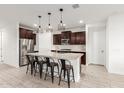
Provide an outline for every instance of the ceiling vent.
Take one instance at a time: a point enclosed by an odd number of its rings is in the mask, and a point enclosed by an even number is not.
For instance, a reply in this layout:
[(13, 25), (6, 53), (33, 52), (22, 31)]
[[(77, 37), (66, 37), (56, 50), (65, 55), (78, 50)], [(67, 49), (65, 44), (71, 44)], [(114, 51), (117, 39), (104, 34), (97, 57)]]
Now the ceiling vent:
[(74, 4), (71, 6), (75, 9), (79, 8), (79, 4)]

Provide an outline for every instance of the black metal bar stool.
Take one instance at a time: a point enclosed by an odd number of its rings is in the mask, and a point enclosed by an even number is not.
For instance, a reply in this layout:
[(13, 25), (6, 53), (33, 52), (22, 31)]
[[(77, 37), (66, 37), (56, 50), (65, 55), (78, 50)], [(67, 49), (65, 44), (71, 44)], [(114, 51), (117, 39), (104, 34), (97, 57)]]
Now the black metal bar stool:
[(26, 55), (28, 63), (27, 64), (27, 69), (26, 74), (27, 74), (29, 70), (29, 66), (31, 66), (31, 74), (32, 76), (35, 66), (35, 61), (36, 63), (35, 58), (35, 56), (31, 55)]
[(65, 78), (66, 73), (67, 71), (67, 76), (68, 88), (70, 88), (70, 71), (72, 70), (73, 81), (75, 82), (74, 73), (73, 66), (72, 66), (70, 61), (65, 59), (60, 59), (58, 60), (61, 66), (61, 68), (59, 78), (59, 84), (57, 85), (60, 85), (62, 72), (63, 72), (64, 80)]
[(46, 64), (45, 58), (42, 56), (35, 56), (36, 61), (37, 63), (36, 64), (34, 76), (35, 76), (37, 71), (37, 66), (38, 68), (40, 74), (40, 78), (42, 78), (43, 66), (45, 64)]
[(55, 62), (53, 58), (49, 57), (45, 57), (47, 63), (46, 72), (44, 80), (46, 80), (46, 79), (48, 72), (48, 68), (51, 68), (51, 72), (52, 84), (54, 81), (54, 74), (55, 70), (54, 72), (54, 67), (57, 67), (58, 71), (58, 76), (59, 74), (59, 66), (57, 62)]

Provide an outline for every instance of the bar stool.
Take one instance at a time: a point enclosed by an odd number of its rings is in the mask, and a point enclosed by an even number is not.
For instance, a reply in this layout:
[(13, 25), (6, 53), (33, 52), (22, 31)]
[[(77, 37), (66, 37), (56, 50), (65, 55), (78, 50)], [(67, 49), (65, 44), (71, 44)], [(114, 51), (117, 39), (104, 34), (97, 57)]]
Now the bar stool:
[(61, 66), (61, 69), (59, 77), (59, 84), (57, 85), (60, 85), (62, 72), (63, 72), (64, 78), (65, 79), (66, 72), (67, 72), (67, 76), (68, 88), (70, 88), (70, 71), (72, 70), (73, 81), (75, 82), (74, 73), (73, 66), (72, 66), (70, 61), (65, 59), (60, 59), (58, 60)]
[(54, 74), (55, 70), (54, 72), (54, 67), (57, 67), (58, 71), (58, 76), (59, 74), (59, 64), (56, 62), (55, 62), (53, 58), (49, 57), (45, 57), (47, 63), (46, 72), (44, 80), (46, 80), (46, 79), (48, 72), (48, 68), (51, 68), (51, 72), (52, 84), (54, 81)]
[(36, 64), (34, 76), (36, 76), (37, 68), (38, 67), (40, 74), (40, 78), (42, 78), (43, 66), (45, 64), (46, 64), (45, 58), (42, 56), (35, 56), (36, 61), (37, 63)]
[(33, 73), (33, 71), (35, 67), (35, 61), (36, 63), (35, 58), (35, 56), (31, 55), (26, 55), (28, 63), (27, 64), (27, 69), (26, 74), (27, 74), (29, 70), (29, 66), (31, 66), (31, 76)]

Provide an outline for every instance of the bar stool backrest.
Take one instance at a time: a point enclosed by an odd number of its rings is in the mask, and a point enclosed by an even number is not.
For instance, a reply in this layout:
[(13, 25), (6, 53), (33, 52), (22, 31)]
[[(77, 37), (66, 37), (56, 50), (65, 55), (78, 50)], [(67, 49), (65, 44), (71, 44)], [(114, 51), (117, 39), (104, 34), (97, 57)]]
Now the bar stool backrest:
[(54, 62), (54, 59), (51, 57), (44, 57), (46, 61), (48, 66), (49, 66), (51, 62)]
[(35, 59), (33, 55), (26, 55), (27, 59), (29, 64), (35, 61)]
[(65, 69), (66, 67), (66, 65), (71, 66), (71, 62), (69, 60), (63, 59), (58, 59), (58, 61), (62, 69)]
[(36, 61), (39, 62), (43, 62), (44, 60), (43, 56), (35, 56)]

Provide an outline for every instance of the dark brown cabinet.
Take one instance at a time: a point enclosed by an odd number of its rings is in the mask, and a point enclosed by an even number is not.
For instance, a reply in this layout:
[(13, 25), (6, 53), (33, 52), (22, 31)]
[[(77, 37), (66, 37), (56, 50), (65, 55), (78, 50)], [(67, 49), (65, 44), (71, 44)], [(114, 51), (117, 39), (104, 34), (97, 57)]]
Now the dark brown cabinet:
[(66, 39), (67, 40), (68, 38), (68, 44), (73, 45), (77, 45), (86, 44), (86, 39), (85, 32), (73, 32), (73, 33), (70, 31), (65, 31), (60, 34), (54, 34), (53, 37), (53, 44), (56, 45), (61, 45), (61, 41), (62, 39)]
[(62, 32), (62, 34), (61, 38), (64, 39), (70, 39), (71, 35), (71, 31), (64, 31), (66, 32)]
[(26, 38), (26, 33), (27, 31), (25, 29), (21, 28), (19, 28), (19, 34), (20, 38)]
[(36, 45), (36, 34), (32, 34), (33, 39), (32, 37), (33, 40), (34, 38), (34, 45)]
[(56, 45), (61, 45), (61, 34), (54, 34), (53, 37), (53, 44)]
[(64, 39), (68, 40), (68, 44), (71, 44), (71, 31), (65, 31), (61, 33), (61, 39)]
[(76, 36), (75, 44), (85, 44), (85, 32), (76, 32), (75, 35), (76, 33), (75, 37)]
[(27, 30), (26, 33), (26, 38), (29, 39), (33, 39), (33, 35), (31, 31)]
[(85, 34), (85, 32), (73, 32), (75, 33), (71, 33), (71, 45), (76, 45), (85, 44), (86, 40), (85, 37), (86, 39)]
[(84, 55), (81, 57), (81, 64), (86, 65), (86, 52), (83, 52)]
[(34, 34), (32, 30), (25, 29), (23, 28), (19, 28), (19, 35), (20, 39), (33, 39), (34, 40), (34, 44), (36, 44), (36, 34)]
[(75, 33), (71, 33), (71, 45), (74, 45), (76, 42), (76, 34)]

